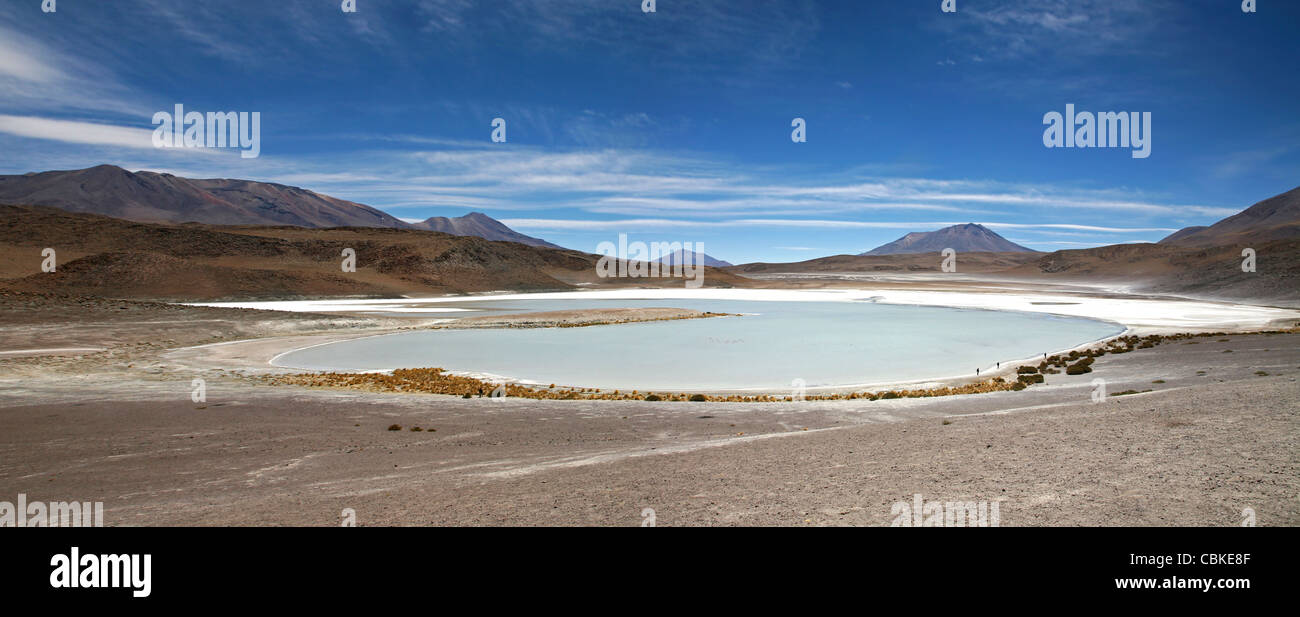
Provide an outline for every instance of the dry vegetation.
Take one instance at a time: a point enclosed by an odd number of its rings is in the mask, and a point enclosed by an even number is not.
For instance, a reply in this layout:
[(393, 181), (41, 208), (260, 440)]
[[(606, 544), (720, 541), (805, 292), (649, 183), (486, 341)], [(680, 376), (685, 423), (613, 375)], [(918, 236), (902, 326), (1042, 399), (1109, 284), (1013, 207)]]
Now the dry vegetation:
[[(401, 392), (451, 395), (465, 398), (502, 396), (516, 398), (562, 400), (628, 400), (688, 402), (791, 402), (793, 396), (757, 395), (722, 395), (606, 390), (595, 388), (560, 387), (533, 387), (514, 384), (498, 384), (468, 377), (453, 375), (440, 368), (396, 369), (390, 373), (311, 373), (265, 377), (270, 384), (359, 390), (374, 392)], [(930, 397), (1024, 389), (1024, 384), (996, 377), (989, 380), (957, 387), (818, 395), (807, 395), (804, 400), (816, 401), (835, 400), (870, 400)]]

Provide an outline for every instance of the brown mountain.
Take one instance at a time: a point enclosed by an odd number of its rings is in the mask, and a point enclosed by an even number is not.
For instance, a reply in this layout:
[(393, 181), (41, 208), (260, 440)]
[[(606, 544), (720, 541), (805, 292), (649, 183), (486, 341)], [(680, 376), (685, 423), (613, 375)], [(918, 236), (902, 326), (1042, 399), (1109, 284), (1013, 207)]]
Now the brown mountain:
[[(1040, 283), (1102, 285), (1134, 292), (1168, 294), (1208, 299), (1300, 306), (1300, 237), (1296, 226), (1300, 218), (1300, 188), (1259, 203), (1210, 227), (1187, 228), (1157, 243), (1123, 244), (1045, 253), (1023, 252), (963, 252), (958, 259), (959, 272), (987, 274), (1006, 279)], [(730, 272), (759, 279), (774, 278), (789, 279), (789, 275), (861, 275), (939, 271), (938, 253), (946, 243), (924, 246), (935, 254), (902, 253), (886, 255), (842, 255), (786, 264), (752, 263), (725, 269)], [(1243, 247), (1256, 249), (1257, 260), (1255, 272), (1243, 272)], [(899, 241), (913, 248), (921, 245), (912, 233)]]
[[(116, 298), (182, 301), (237, 299), (282, 299), (349, 296), (392, 297), (505, 290), (530, 291), (629, 286), (679, 286), (682, 279), (601, 279), (596, 272), (599, 255), (420, 230), (358, 227), (320, 229), (288, 226), (220, 226), (201, 224), (143, 223), (40, 206), (0, 206), (0, 287), (17, 291)], [(746, 278), (709, 268), (703, 280), (707, 286), (746, 286)], [(42, 248), (55, 248), (58, 265), (54, 273), (41, 272)], [(340, 268), (345, 247), (356, 251), (356, 272), (345, 273)]]
[[(1040, 276), (1091, 282), (1103, 282), (1147, 292), (1168, 293), (1197, 297), (1294, 305), (1300, 302), (1300, 188), (1262, 201), (1209, 227), (1189, 227), (1167, 237), (1158, 243), (1124, 244), (1077, 250), (1058, 251), (1044, 256), (1029, 264), (1007, 271), (1009, 275)], [(1243, 248), (1255, 248), (1257, 259), (1255, 272), (1242, 272)]]
[(1228, 300), (1294, 306), (1300, 304), (1300, 239), (1253, 243), (1258, 255), (1257, 271), (1242, 272), (1241, 246), (1191, 247), (1147, 243), (1114, 245), (1087, 249), (1056, 251), (1028, 264), (1002, 272), (1008, 276), (1073, 283), (1107, 284), (1133, 291), (1178, 295), (1205, 299)]
[(67, 211), (97, 214), (144, 222), (196, 222), (225, 225), (291, 225), (309, 227), (406, 227), (405, 223), (375, 208), (284, 185), (243, 180), (219, 179), (196, 180), (151, 172), (131, 172), (109, 164), (86, 169), (0, 176), (0, 203), (53, 206)]
[(1260, 243), (1300, 238), (1300, 187), (1262, 201), (1237, 214), (1224, 219), (1208, 227), (1188, 227), (1161, 240), (1159, 244), (1190, 247), (1201, 247), (1256, 244)]
[(456, 218), (435, 217), (419, 223), (409, 224), (373, 207), (328, 196), (294, 186), (234, 179), (191, 179), (145, 171), (131, 172), (112, 165), (101, 165), (89, 169), (0, 176), (0, 203), (52, 206), (69, 211), (96, 214), (143, 222), (194, 222), (218, 225), (288, 225), (313, 228), (352, 227), (412, 228), (553, 248), (562, 248), (542, 240), (524, 235), (479, 212)]
[(519, 233), (500, 222), (482, 213), (473, 212), (458, 218), (432, 217), (421, 222), (410, 224), (413, 228), (446, 233), (462, 236), (474, 236), (495, 241), (515, 242), (532, 246), (539, 246), (553, 248), (563, 248), (546, 241)]
[[(746, 276), (756, 276), (786, 274), (884, 274), (935, 272), (941, 271), (942, 258), (936, 254), (922, 253), (904, 253), (888, 255), (838, 255), (791, 263), (752, 263), (726, 268), (731, 272)], [(959, 271), (966, 273), (986, 273), (1003, 271), (1037, 259), (1039, 254), (1018, 252), (998, 253), (960, 253), (958, 260)]]
[(907, 234), (897, 240), (878, 247), (860, 255), (869, 256), (921, 253), (937, 253), (949, 248), (961, 253), (972, 252), (986, 252), (990, 253), (1019, 252), (1031, 253), (1037, 252), (1007, 240), (998, 234), (981, 225), (970, 223), (962, 225), (957, 225), (930, 232), (916, 232)]

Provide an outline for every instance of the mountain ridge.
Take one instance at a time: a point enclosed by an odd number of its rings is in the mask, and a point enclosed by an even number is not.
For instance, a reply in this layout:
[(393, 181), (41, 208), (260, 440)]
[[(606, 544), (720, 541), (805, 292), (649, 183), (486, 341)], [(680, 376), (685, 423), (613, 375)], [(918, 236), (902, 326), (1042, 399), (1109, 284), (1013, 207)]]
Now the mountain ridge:
[(70, 212), (99, 215), (145, 223), (198, 223), (214, 225), (291, 226), (310, 228), (354, 227), (426, 230), (550, 248), (563, 248), (546, 241), (521, 234), (485, 214), (476, 212), (458, 218), (434, 217), (413, 225), (371, 206), (337, 198), (299, 187), (278, 183), (226, 178), (196, 179), (149, 171), (134, 172), (112, 165), (104, 164), (84, 169), (34, 172), (18, 175), (0, 175), (0, 203), (55, 207)]
[(562, 247), (538, 238), (525, 235), (514, 230), (499, 221), (479, 212), (472, 212), (460, 217), (431, 217), (418, 223), (408, 223), (413, 228), (446, 233), (463, 236), (475, 236), (490, 240), (516, 242), (532, 246), (538, 246), (558, 249)]
[(949, 248), (959, 252), (983, 252), (992, 253), (1019, 252), (1034, 253), (1038, 252), (1009, 241), (998, 234), (979, 224), (969, 223), (946, 227), (932, 232), (911, 232), (892, 242), (880, 246), (858, 255), (869, 256), (939, 252)]
[(1300, 238), (1300, 187), (1263, 200), (1234, 215), (1225, 218), (1209, 226), (1196, 226), (1184, 228), (1160, 240), (1157, 244), (1201, 248), (1252, 242), (1256, 243)]

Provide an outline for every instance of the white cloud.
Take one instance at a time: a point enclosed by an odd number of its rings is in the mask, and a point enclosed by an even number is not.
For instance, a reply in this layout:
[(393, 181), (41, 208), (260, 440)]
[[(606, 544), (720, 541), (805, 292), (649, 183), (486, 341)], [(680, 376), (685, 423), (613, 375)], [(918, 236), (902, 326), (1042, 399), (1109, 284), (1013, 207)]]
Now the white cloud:
[(60, 120), (27, 116), (0, 115), (0, 132), (22, 137), (60, 141), (68, 143), (154, 149), (152, 142), (152, 130), (76, 121)]
[(95, 63), (92, 59), (55, 49), (45, 41), (28, 36), (20, 30), (0, 23), (0, 109), (80, 110), (98, 113), (138, 112), (138, 108), (126, 102), (127, 92), (118, 82), (114, 73)]
[[(669, 228), (718, 228), (751, 227), (811, 228), (903, 229), (913, 231), (930, 231), (963, 223), (959, 222), (938, 222), (866, 221), (811, 219), (737, 219), (717, 221), (703, 221), (672, 219), (641, 219), (595, 220), (520, 218), (502, 219), (507, 226), (520, 229), (549, 230), (603, 230)], [(1126, 228), (1062, 224), (1019, 224), (986, 222), (981, 224), (989, 228), (1036, 229), (1071, 229), (1107, 233), (1171, 232), (1177, 229), (1155, 228)]]

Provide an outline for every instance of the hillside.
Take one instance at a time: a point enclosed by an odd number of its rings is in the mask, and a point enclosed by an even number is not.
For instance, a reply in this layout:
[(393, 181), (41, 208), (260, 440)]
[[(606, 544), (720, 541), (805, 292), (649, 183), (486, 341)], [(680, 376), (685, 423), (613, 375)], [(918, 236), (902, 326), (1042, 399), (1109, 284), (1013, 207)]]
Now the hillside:
[(1300, 303), (1300, 240), (1286, 240), (1270, 242), (1254, 242), (1257, 253), (1256, 272), (1242, 272), (1241, 246), (1185, 247), (1157, 244), (1126, 244), (1051, 253), (1022, 266), (1008, 270), (1003, 274), (1033, 279), (1044, 278), (1066, 282), (1100, 283), (1132, 291), (1179, 295), (1201, 298), (1267, 303), (1290, 306)]
[(1259, 202), (1237, 214), (1226, 218), (1208, 227), (1190, 227), (1179, 231), (1161, 240), (1160, 244), (1189, 247), (1202, 247), (1235, 245), (1244, 246), (1248, 244), (1285, 240), (1300, 239), (1300, 187)]
[(457, 218), (433, 217), (418, 223), (407, 223), (373, 207), (286, 185), (235, 179), (193, 179), (145, 171), (133, 172), (111, 165), (101, 165), (87, 169), (0, 176), (0, 203), (48, 206), (72, 212), (96, 214), (140, 222), (171, 223), (195, 222), (216, 225), (288, 225), (311, 228), (358, 227), (409, 228), (561, 249), (552, 243), (516, 232), (497, 220), (478, 212)]
[(131, 172), (109, 164), (81, 170), (0, 176), (0, 203), (42, 205), (73, 212), (96, 214), (143, 222), (197, 222), (221, 225), (294, 225), (308, 227), (406, 227), (405, 223), (377, 209), (290, 186), (241, 180), (218, 179), (196, 180), (151, 172)]
[[(301, 227), (227, 226), (142, 223), (39, 206), (0, 206), (0, 286), (17, 291), (156, 300), (280, 299), (337, 296), (388, 297), (511, 290), (530, 291), (633, 286), (681, 286), (681, 279), (600, 279), (596, 273), (597, 255), (411, 229), (361, 228), (310, 229)], [(708, 286), (746, 286), (745, 278), (710, 268), (703, 279)], [(41, 250), (46, 247), (56, 248), (59, 263), (55, 273), (41, 273)], [(341, 272), (342, 252), (347, 247), (356, 251), (356, 273)]]

